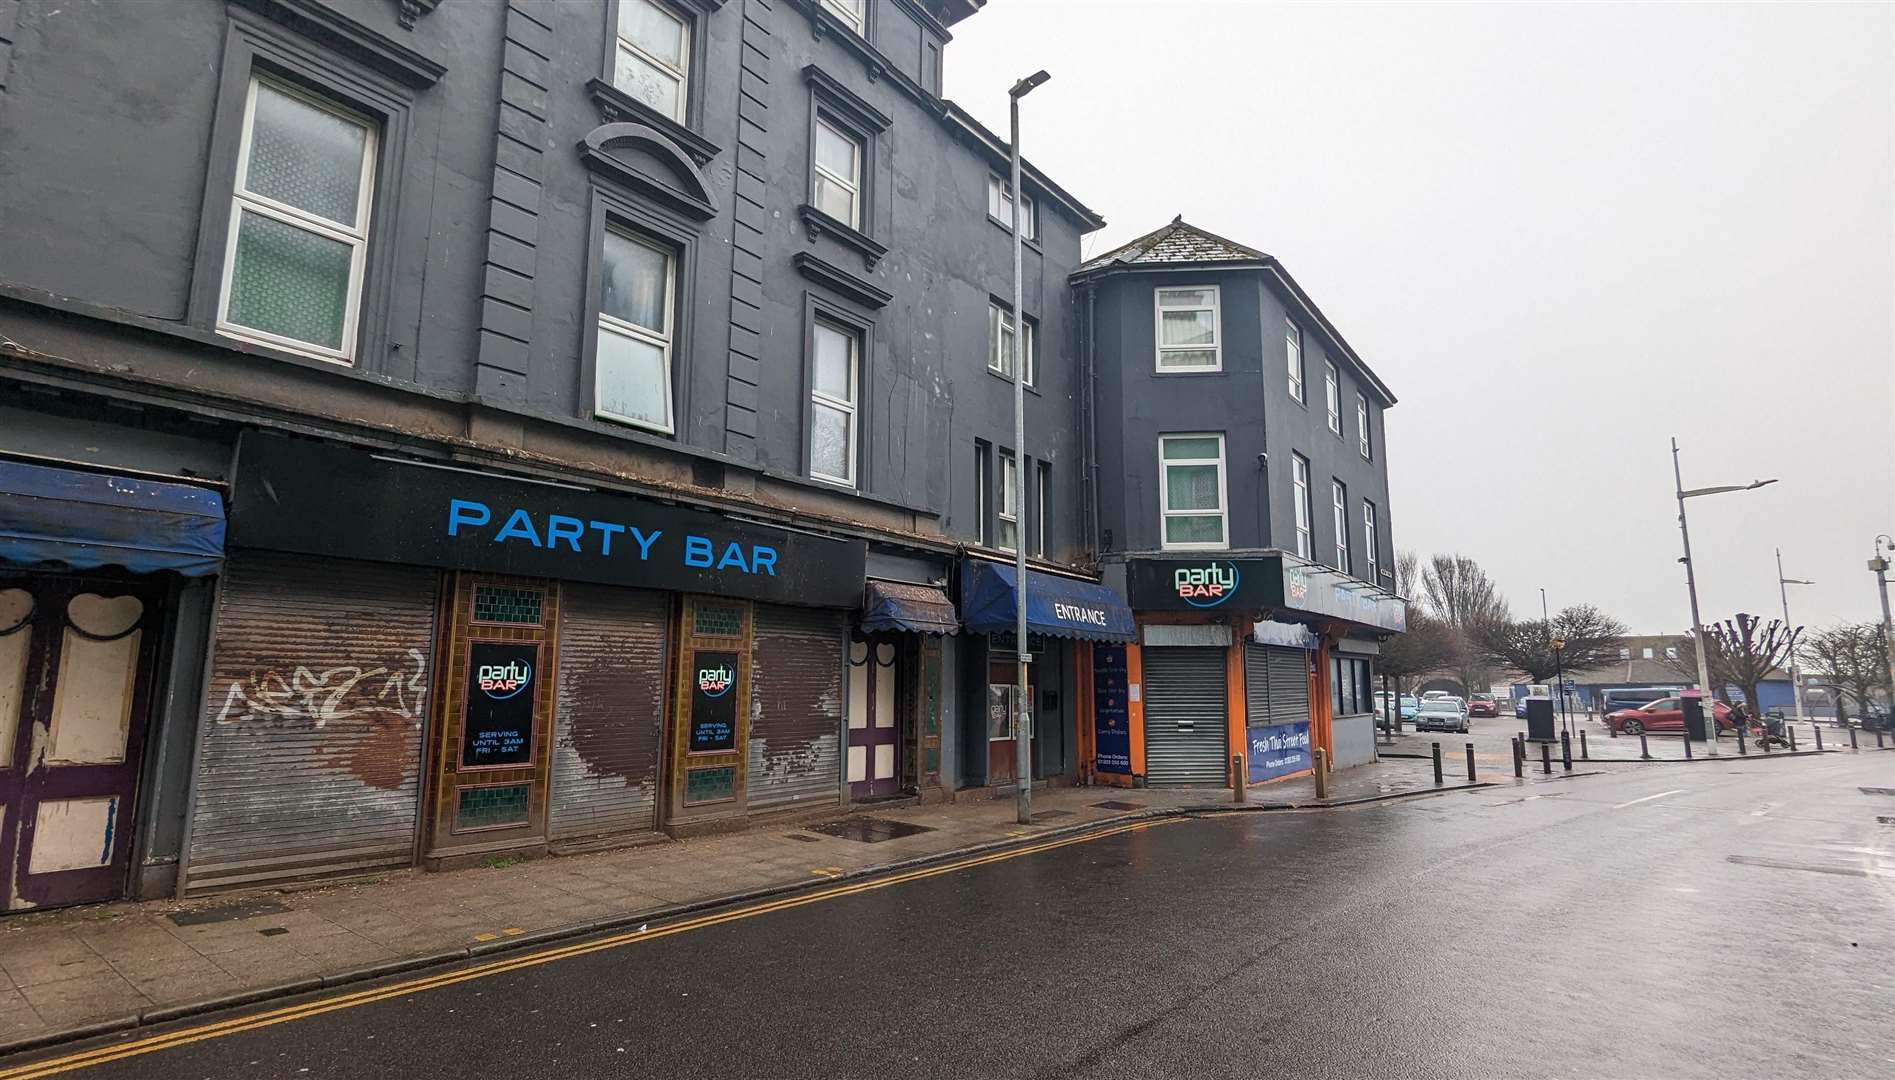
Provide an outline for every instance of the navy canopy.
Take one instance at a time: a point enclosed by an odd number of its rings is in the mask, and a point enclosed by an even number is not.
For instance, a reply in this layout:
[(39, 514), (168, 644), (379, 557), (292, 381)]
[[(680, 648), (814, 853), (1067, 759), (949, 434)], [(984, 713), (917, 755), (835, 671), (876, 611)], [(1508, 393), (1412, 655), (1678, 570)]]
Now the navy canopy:
[(56, 563), (82, 570), (118, 565), (135, 572), (175, 571), (188, 577), (216, 574), (223, 558), (225, 522), (222, 500), (217, 493), (188, 485), (0, 461), (0, 561), (31, 565)]
[[(1117, 593), (1102, 585), (1027, 570), (1027, 626), (1030, 633), (1106, 641), (1135, 641), (1136, 629), (1131, 610)], [(1003, 633), (1016, 629), (1015, 568), (979, 560), (964, 561), (961, 576), (961, 611), (963, 624), (972, 632)]]
[(864, 606), (859, 628), (864, 632), (893, 631), (936, 634), (955, 634), (960, 625), (951, 601), (940, 589), (922, 585), (871, 580), (866, 583)]

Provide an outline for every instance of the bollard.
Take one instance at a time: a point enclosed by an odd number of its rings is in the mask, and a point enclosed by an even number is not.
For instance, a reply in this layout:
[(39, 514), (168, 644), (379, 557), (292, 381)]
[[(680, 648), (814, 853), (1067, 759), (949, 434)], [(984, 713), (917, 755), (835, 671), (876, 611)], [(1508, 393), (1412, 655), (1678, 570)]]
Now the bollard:
[(1819, 752), (1823, 751), (1824, 747), (1820, 726), (1813, 724), (1812, 731), (1815, 742), (1815, 749)]
[(1581, 756), (1582, 760), (1590, 761), (1586, 732), (1582, 729), (1579, 733), (1580, 737)]
[(1513, 762), (1513, 769), (1516, 779), (1523, 779), (1525, 755), (1521, 742), (1516, 738), (1511, 743)]
[(1692, 760), (1693, 754), (1691, 743), (1688, 732), (1681, 732), (1682, 739), (1680, 740), (1684, 743), (1685, 760)]
[(1880, 749), (1884, 747), (1884, 732), (1879, 728), (1876, 733), (1877, 748)]
[(1245, 803), (1247, 796), (1247, 779), (1243, 756), (1232, 756), (1231, 763), (1234, 792), (1234, 803)]
[(1766, 755), (1771, 752), (1771, 742), (1766, 729), (1760, 729), (1760, 736), (1758, 740), (1761, 747)]
[(1471, 741), (1466, 743), (1465, 749), (1467, 770), (1467, 778), (1470, 783), (1476, 782), (1476, 773), (1474, 745)]
[(1327, 799), (1327, 752), (1324, 748), (1318, 747), (1313, 752), (1313, 775), (1315, 782), (1317, 799)]
[(1848, 729), (1850, 745), (1852, 751), (1858, 750), (1857, 731), (1852, 725)]
[(1543, 774), (1551, 775), (1552, 770), (1550, 748), (1550, 743), (1543, 742), (1539, 745), (1542, 751), (1542, 758)]
[(1564, 771), (1570, 772), (1572, 768), (1571, 738), (1569, 732), (1561, 731), (1562, 757), (1562, 767)]
[(1650, 760), (1651, 756), (1649, 752), (1646, 733), (1642, 731), (1639, 734), (1641, 749), (1641, 759), (1646, 760)]
[(1738, 752), (1740, 756), (1747, 756), (1747, 730), (1744, 728), (1739, 728), (1737, 732), (1737, 742)]
[(1439, 741), (1431, 742), (1432, 752), (1432, 760), (1435, 786), (1443, 785), (1443, 768), (1441, 747)]
[(1786, 731), (1788, 735), (1789, 743), (1789, 750), (1793, 752), (1797, 751), (1797, 743), (1795, 730), (1793, 725), (1786, 725)]

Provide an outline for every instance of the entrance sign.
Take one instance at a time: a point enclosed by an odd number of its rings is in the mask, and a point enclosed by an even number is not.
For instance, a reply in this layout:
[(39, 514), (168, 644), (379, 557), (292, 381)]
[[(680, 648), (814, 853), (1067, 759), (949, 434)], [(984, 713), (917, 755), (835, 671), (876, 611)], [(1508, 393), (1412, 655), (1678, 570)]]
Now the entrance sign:
[(1132, 772), (1130, 757), (1128, 672), (1126, 649), (1123, 645), (1095, 644), (1093, 648), (1093, 689), (1095, 724), (1095, 767), (1097, 772), (1127, 774)]
[(687, 747), (689, 753), (728, 752), (736, 748), (739, 656), (736, 652), (715, 650), (696, 650), (692, 653), (690, 714)]
[(468, 675), (460, 764), (462, 770), (526, 765), (531, 764), (534, 723), (534, 704), (537, 699), (540, 647), (536, 644), (511, 642), (473, 641), (469, 646)]

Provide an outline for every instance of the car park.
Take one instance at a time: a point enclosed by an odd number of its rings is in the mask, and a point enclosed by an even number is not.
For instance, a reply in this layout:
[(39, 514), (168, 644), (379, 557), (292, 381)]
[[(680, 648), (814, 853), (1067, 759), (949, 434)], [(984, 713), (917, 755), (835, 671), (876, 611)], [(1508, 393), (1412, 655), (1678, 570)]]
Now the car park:
[[(1617, 710), (1606, 714), (1604, 722), (1614, 734), (1637, 735), (1644, 732), (1681, 732), (1685, 728), (1682, 697), (1666, 697), (1635, 708)], [(1715, 701), (1712, 708), (1719, 731), (1734, 730), (1734, 724), (1729, 720), (1730, 706), (1721, 701)]]
[(1422, 701), (1414, 722), (1417, 731), (1437, 730), (1467, 733), (1470, 729), (1468, 716), (1459, 698), (1445, 696)]

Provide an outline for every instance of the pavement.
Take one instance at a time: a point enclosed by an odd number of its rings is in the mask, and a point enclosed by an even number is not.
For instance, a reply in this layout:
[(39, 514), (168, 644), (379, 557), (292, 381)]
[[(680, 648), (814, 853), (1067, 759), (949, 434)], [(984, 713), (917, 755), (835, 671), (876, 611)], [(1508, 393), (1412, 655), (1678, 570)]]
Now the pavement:
[[(659, 918), (744, 896), (852, 877), (911, 862), (1031, 840), (1045, 834), (1183, 809), (1229, 807), (1229, 790), (1175, 791), (1094, 787), (1035, 790), (1035, 824), (1019, 826), (1011, 798), (861, 810), (849, 820), (917, 826), (908, 836), (874, 828), (865, 840), (831, 836), (800, 824), (759, 827), (740, 833), (533, 861), (494, 860), (486, 867), (439, 874), (413, 871), (296, 891), (254, 892), (184, 902), (121, 903), (0, 917), (0, 1048), (104, 1028), (123, 1028), (188, 1011), (322, 987), (343, 986), (400, 969), (461, 959), (550, 937)], [(1328, 804), (1391, 797), (1434, 788), (1431, 767), (1422, 761), (1394, 760), (1333, 773)], [(1253, 808), (1320, 806), (1310, 777), (1253, 786)], [(1445, 777), (1449, 785), (1466, 783), (1463, 766)]]
[[(512, 1077), (992, 1077), (1063, 1078), (1553, 1076), (1612, 1078), (1885, 1077), (1895, 1071), (1895, 927), (1888, 917), (1895, 884), (1895, 756), (1831, 754), (1780, 761), (1729, 760), (1714, 768), (1614, 768), (1575, 780), (1498, 785), (1314, 812), (1223, 814), (1143, 820), (920, 869), (382, 981), (357, 992), (323, 992), (266, 1008), (180, 1022), (0, 1062), (0, 1080), (82, 1073), (103, 1078)], [(433, 880), (469, 884), (473, 872)]]

